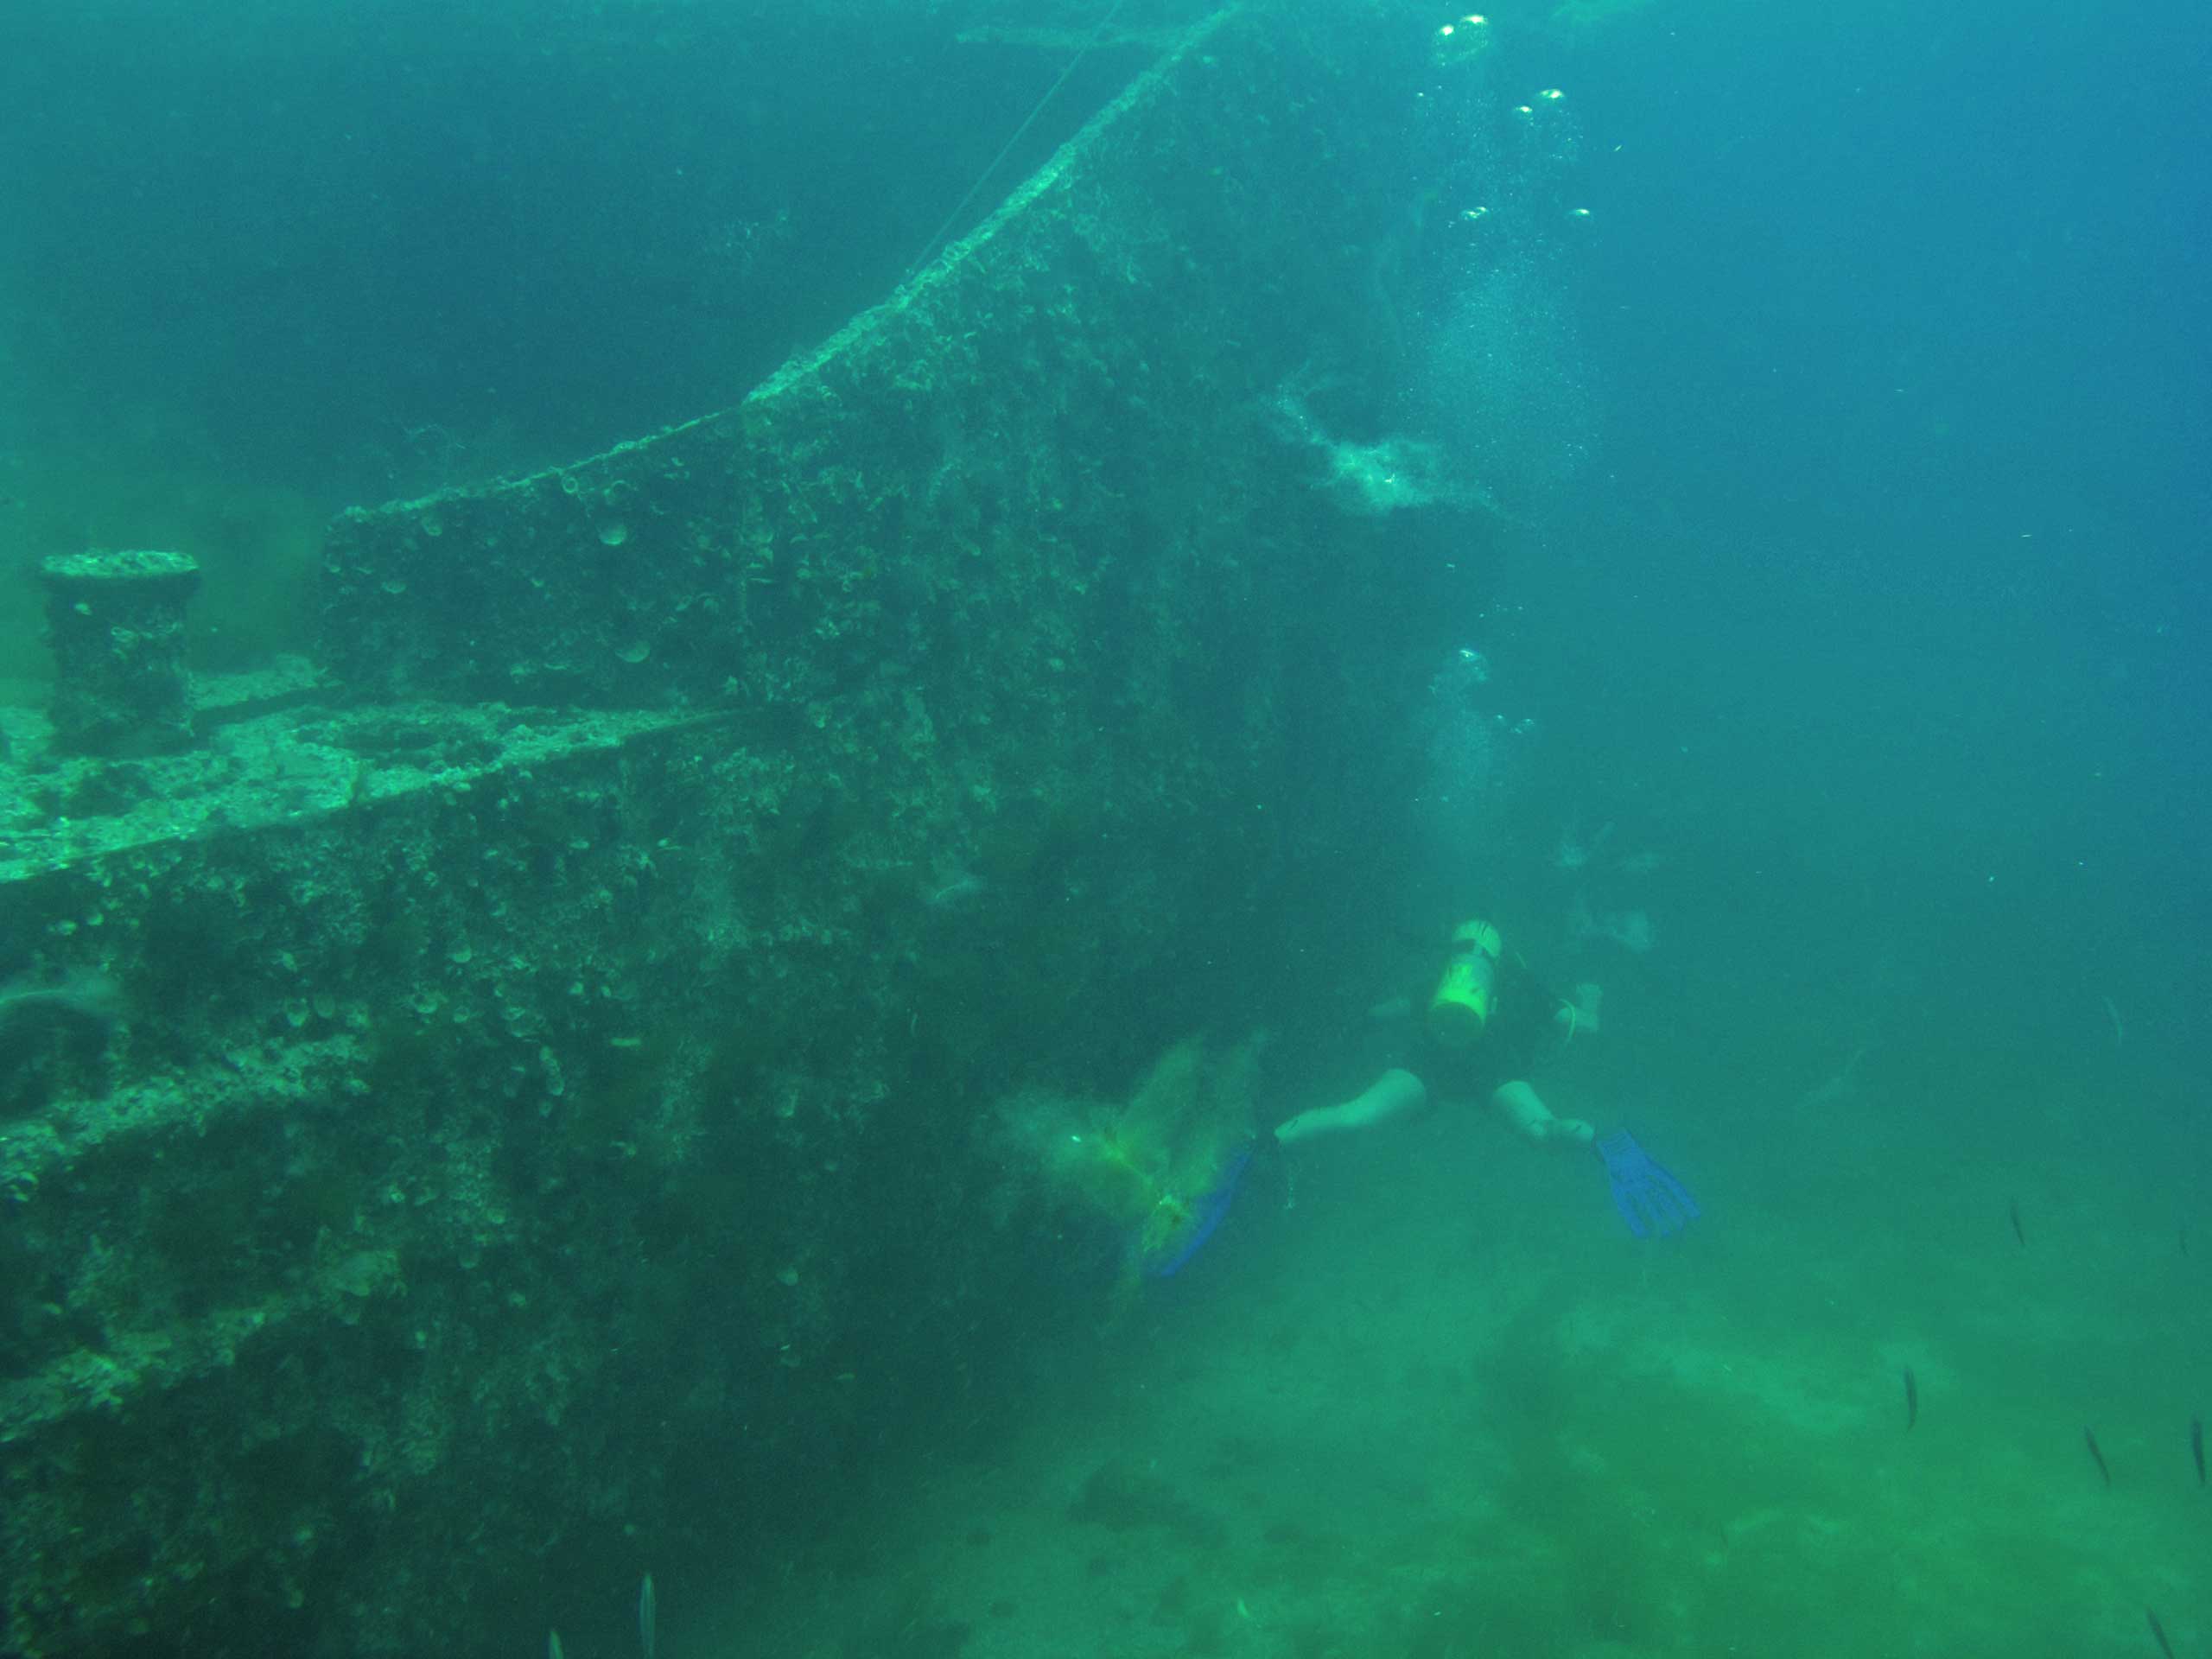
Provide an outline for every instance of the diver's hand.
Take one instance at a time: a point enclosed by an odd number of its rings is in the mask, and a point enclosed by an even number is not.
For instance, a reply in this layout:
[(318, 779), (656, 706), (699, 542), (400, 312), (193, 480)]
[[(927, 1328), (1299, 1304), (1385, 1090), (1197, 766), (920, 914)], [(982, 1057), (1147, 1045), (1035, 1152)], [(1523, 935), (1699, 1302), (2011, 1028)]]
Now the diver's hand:
[(1532, 1142), (1587, 1147), (1594, 1141), (1594, 1128), (1585, 1120), (1555, 1117), (1528, 1081), (1516, 1079), (1498, 1086), (1491, 1096), (1491, 1105), (1513, 1129)]
[(1575, 996), (1570, 1001), (1562, 1001), (1554, 1013), (1554, 1021), (1571, 1040), (1576, 1034), (1594, 1034), (1601, 1029), (1602, 987), (1593, 982), (1583, 982), (1575, 986)]

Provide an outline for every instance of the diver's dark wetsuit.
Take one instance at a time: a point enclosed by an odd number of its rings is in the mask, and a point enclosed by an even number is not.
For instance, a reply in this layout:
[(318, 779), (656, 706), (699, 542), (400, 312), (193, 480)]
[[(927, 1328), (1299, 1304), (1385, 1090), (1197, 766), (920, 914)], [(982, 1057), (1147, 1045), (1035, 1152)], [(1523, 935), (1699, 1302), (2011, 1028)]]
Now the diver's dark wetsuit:
[(1508, 954), (1498, 962), (1493, 986), (1493, 1008), (1481, 1038), (1465, 1047), (1443, 1044), (1429, 1033), (1425, 1021), (1400, 1063), (1422, 1079), (1433, 1098), (1486, 1103), (1496, 1090), (1508, 1082), (1528, 1079), (1560, 1034), (1554, 1015), (1565, 1001), (1550, 991), (1516, 954)]

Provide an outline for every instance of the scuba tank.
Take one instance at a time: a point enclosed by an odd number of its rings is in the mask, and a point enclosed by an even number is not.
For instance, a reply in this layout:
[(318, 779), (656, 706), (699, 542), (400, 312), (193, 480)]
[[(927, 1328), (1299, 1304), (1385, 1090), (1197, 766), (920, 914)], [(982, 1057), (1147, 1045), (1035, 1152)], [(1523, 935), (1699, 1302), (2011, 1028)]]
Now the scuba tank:
[(1431, 1036), (1447, 1047), (1469, 1047), (1483, 1036), (1494, 1006), (1497, 975), (1503, 943), (1498, 930), (1485, 921), (1476, 919), (1461, 924), (1454, 931), (1449, 959), (1428, 1006), (1426, 1019)]

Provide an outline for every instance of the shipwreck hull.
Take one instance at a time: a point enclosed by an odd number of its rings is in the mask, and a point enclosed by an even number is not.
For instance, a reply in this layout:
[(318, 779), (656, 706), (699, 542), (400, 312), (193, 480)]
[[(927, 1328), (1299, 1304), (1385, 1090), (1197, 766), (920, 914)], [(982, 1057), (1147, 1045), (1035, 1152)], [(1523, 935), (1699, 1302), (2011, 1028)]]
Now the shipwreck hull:
[(121, 1008), (27, 1004), (0, 1028), (0, 1181), (9, 1198), (0, 1397), (6, 1649), (29, 1654), (480, 1651), (620, 1621), (630, 1575), (768, 1526), (761, 1499), (928, 1431), (1022, 1289), (1025, 1252), (992, 1231), (982, 1104), (1033, 1073), (1125, 1080), (1203, 1004), (1232, 1019), (1242, 967), (1322, 924), (1278, 902), (1365, 831), (1357, 715), (1392, 696), (1421, 595), (1382, 554), (1383, 525), (1345, 518), (1307, 491), (1263, 411), (1269, 390), (1352, 323), (1369, 264), (1372, 124), (1333, 44), (1230, 11), (1182, 38), (971, 237), (735, 407), (535, 475), (343, 515), (329, 534), (317, 658), (295, 683), (210, 696), (189, 753), (22, 772), (0, 837), (0, 923), (53, 981), (105, 976)]

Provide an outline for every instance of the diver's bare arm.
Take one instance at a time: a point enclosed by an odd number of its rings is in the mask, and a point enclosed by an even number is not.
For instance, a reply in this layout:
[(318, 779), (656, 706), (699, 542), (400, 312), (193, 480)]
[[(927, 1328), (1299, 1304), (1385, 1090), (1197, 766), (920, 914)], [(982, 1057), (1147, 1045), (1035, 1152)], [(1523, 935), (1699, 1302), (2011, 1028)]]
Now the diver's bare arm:
[(1363, 1128), (1390, 1119), (1411, 1116), (1423, 1109), (1429, 1101), (1427, 1088), (1417, 1076), (1395, 1067), (1385, 1072), (1361, 1095), (1334, 1106), (1311, 1109), (1295, 1116), (1275, 1128), (1276, 1141), (1286, 1145), (1312, 1136)]

